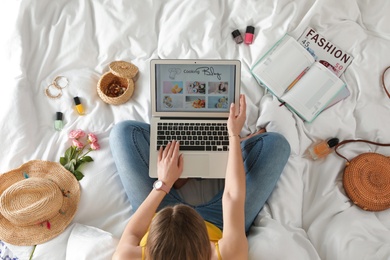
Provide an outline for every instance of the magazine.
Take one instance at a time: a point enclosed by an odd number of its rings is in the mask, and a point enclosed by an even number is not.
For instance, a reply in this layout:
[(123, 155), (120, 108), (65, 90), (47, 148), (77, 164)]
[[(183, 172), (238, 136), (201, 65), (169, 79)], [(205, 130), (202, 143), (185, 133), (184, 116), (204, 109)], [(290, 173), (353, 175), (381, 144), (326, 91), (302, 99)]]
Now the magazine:
[(339, 77), (342, 75), (347, 68), (353, 61), (353, 57), (349, 54), (328, 40), (323, 36), (319, 34), (312, 28), (308, 27), (297, 40), (314, 58), (324, 65), (333, 72)]

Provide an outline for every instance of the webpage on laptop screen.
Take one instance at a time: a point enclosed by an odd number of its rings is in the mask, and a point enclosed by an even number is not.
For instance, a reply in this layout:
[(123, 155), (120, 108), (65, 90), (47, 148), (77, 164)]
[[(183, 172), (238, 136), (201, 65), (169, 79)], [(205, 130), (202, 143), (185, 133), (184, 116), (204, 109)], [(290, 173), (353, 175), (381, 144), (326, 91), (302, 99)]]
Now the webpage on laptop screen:
[(229, 112), (230, 103), (234, 101), (235, 65), (211, 65), (193, 64), (189, 65), (185, 64), (160, 64), (156, 66), (156, 107), (158, 112), (198, 112)]

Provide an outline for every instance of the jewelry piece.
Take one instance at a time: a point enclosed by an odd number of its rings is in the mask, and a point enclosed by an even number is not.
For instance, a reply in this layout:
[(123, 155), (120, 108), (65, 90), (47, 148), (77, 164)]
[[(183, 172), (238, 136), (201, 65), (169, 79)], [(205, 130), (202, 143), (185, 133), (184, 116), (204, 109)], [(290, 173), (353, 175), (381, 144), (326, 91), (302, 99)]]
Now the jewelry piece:
[[(48, 85), (45, 90), (45, 92), (46, 96), (52, 99), (56, 99), (61, 97), (62, 95), (62, 89), (57, 87), (52, 83), (53, 84)], [(58, 94), (54, 96), (50, 91), (49, 89), (51, 85), (52, 86), (53, 86), (57, 88), (58, 90), (59, 88), (59, 92)]]
[[(69, 80), (64, 76), (57, 76), (53, 81), (53, 83), (51, 84), (55, 85), (53, 86), (59, 89), (61, 89), (66, 88), (69, 84)], [(62, 81), (60, 80), (65, 80), (66, 82), (65, 86), (61, 86), (59, 83), (59, 81)]]
[(229, 137), (235, 137), (236, 136), (240, 138), (242, 137), (239, 135), (232, 135), (227, 137), (231, 138)]

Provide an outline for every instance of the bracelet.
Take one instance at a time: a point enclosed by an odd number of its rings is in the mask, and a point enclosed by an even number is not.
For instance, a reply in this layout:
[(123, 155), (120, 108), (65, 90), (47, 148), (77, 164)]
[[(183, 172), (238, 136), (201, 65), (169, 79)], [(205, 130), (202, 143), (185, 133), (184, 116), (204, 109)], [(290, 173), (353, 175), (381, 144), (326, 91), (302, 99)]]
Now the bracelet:
[(236, 136), (240, 138), (242, 137), (239, 135), (230, 135), (227, 137), (231, 138), (232, 137), (236, 137)]

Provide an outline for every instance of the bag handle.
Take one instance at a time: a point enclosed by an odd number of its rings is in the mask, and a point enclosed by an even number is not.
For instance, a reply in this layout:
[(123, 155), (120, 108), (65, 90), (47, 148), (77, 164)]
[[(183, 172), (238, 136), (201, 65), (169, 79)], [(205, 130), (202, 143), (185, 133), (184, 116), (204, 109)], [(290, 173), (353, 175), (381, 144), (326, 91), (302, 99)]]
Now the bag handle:
[[(337, 155), (345, 159), (348, 163), (351, 161), (346, 158), (337, 151), (337, 148), (345, 144), (353, 142), (363, 142), (376, 145), (385, 146), (390, 146), (390, 144), (386, 144), (375, 142), (370, 141), (366, 140), (344, 140), (335, 146), (335, 151)], [(382, 74), (381, 81), (382, 81), (382, 85), (388, 97), (390, 98), (390, 94), (385, 83), (385, 75), (388, 69), (389, 71), (390, 67), (389, 65), (388, 67), (386, 67)]]
[(390, 69), (390, 66), (388, 66), (384, 71), (382, 74), (382, 79), (381, 77), (382, 81), (382, 85), (388, 97), (390, 98), (390, 94), (388, 90), (387, 89), (385, 82), (385, 74), (388, 69)]
[(351, 161), (344, 156), (340, 154), (337, 150), (337, 148), (345, 144), (353, 142), (363, 142), (376, 145), (383, 146), (390, 146), (390, 143), (386, 144), (376, 142), (365, 140), (355, 140), (351, 139), (349, 140), (345, 140), (341, 142), (335, 146), (335, 151), (337, 155), (343, 158), (349, 163)]

